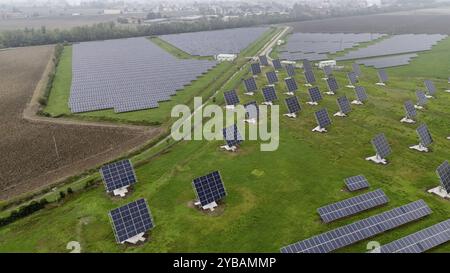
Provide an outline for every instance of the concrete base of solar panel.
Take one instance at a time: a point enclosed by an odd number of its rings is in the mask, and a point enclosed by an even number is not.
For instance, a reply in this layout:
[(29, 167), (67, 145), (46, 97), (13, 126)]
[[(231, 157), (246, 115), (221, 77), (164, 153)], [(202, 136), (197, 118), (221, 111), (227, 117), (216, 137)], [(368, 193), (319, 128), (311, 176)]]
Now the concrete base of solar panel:
[(121, 243), (123, 244), (125, 243), (136, 244), (140, 242), (145, 242), (146, 238), (145, 240), (144, 234), (146, 233), (141, 232), (143, 233), (140, 233), (130, 238), (123, 242)]
[(314, 132), (318, 132), (323, 133), (327, 132), (326, 128), (323, 128), (319, 126), (318, 126), (313, 129), (311, 130)]
[(450, 140), (450, 137), (445, 138), (448, 140)]
[(120, 188), (113, 191), (113, 194), (116, 196), (125, 197), (128, 192), (128, 186), (127, 186)]
[(377, 164), (381, 164), (385, 165), (387, 164), (387, 160), (382, 158), (378, 155), (374, 155), (376, 156), (368, 157), (366, 159), (367, 161), (371, 161)]
[(419, 105), (414, 105), (414, 108), (418, 110), (420, 110), (424, 109), (424, 107)]
[(295, 95), (294, 92), (286, 92), (283, 94), (290, 96), (294, 96)]
[(450, 199), (450, 194), (448, 194), (446, 190), (441, 186), (437, 186), (439, 187), (433, 188), (431, 189), (426, 192), (437, 195), (442, 198), (449, 199)]
[(444, 92), (449, 93), (450, 93), (450, 90), (444, 90)]
[(256, 124), (257, 123), (256, 119), (244, 119), (244, 122), (251, 124)]
[(316, 102), (311, 102), (313, 101), (309, 102), (305, 102), (309, 105), (316, 106), (319, 104)]
[(253, 96), (254, 96), (254, 92), (248, 92), (244, 93), (244, 95)]
[(338, 112), (334, 114), (334, 116), (339, 117), (346, 117), (347, 115), (341, 112)]
[(324, 93), (331, 96), (336, 94), (335, 93), (330, 91), (326, 92)]
[(224, 150), (229, 151), (235, 152), (237, 148), (236, 146), (229, 147), (228, 145), (223, 145), (225, 146), (220, 146), (220, 148)]
[(271, 102), (264, 102), (261, 104), (271, 106), (274, 104)]
[(355, 86), (353, 85), (346, 85), (347, 88), (355, 89)]
[(409, 118), (405, 117), (401, 119), (400, 122), (403, 123), (413, 124), (417, 122)]
[(308, 84), (304, 84), (305, 87), (312, 87), (312, 84), (306, 83)]
[(201, 206), (201, 203), (198, 201), (194, 203), (194, 205), (199, 206), (204, 210), (208, 210), (209, 209), (210, 211), (214, 211), (216, 206), (218, 206), (216, 202), (213, 202), (208, 204), (204, 206)]
[(380, 83), (376, 83), (376, 85), (381, 86), (386, 86), (386, 84), (384, 83), (378, 82)]
[(284, 114), (284, 116), (291, 118), (296, 118), (297, 117), (296, 113), (286, 113), (288, 114)]
[(351, 103), (351, 104), (356, 105), (363, 105), (363, 102), (362, 102), (358, 100), (353, 100)]
[(429, 149), (428, 148), (423, 146), (424, 145), (419, 144), (419, 145), (410, 146), (409, 148), (415, 150), (416, 150), (420, 152), (429, 152)]

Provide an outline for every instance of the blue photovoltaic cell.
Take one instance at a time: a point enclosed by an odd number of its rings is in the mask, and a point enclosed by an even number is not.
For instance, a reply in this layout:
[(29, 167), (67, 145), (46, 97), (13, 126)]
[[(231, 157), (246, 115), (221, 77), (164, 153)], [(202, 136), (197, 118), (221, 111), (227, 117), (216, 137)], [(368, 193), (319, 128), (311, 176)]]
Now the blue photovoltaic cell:
[(449, 161), (445, 161), (437, 168), (436, 172), (440, 180), (442, 187), (447, 191), (445, 192), (450, 193), (450, 164), (447, 162)]
[(322, 96), (320, 92), (319, 87), (314, 87), (309, 89), (308, 90), (309, 94), (312, 102), (318, 102), (322, 100)]
[(372, 144), (377, 154), (382, 158), (384, 158), (390, 155), (391, 151), (390, 145), (389, 144), (384, 134), (380, 133), (382, 134), (379, 134), (372, 139)]
[(280, 70), (282, 69), (282, 65), (280, 60), (278, 59), (274, 59), (272, 62), (273, 66), (275, 70)]
[(285, 99), (286, 106), (287, 106), (289, 113), (297, 113), (301, 110), (301, 106), (300, 105), (297, 97), (295, 96), (291, 97), (289, 97)]
[(416, 91), (416, 95), (418, 100), (417, 105), (422, 106), (424, 106), (427, 102), (428, 100), (424, 92), (420, 91)]
[(288, 91), (290, 92), (294, 92), (298, 90), (298, 88), (297, 83), (296, 83), (294, 78), (286, 78), (285, 81), (286, 86)]
[(123, 243), (127, 240), (141, 233), (143, 233), (153, 228), (154, 224), (149, 208), (145, 199), (140, 199), (123, 206), (110, 211), (109, 216), (111, 220), (116, 240), (119, 243)]
[(417, 133), (420, 139), (420, 142), (422, 146), (427, 147), (433, 143), (433, 139), (426, 125), (425, 124), (421, 124), (416, 130)]
[(436, 92), (436, 88), (433, 82), (434, 81), (429, 80), (425, 80), (424, 83), (427, 89), (428, 93), (432, 96), (434, 96)]
[(326, 108), (324, 108), (320, 110), (315, 112), (315, 115), (317, 123), (321, 128), (326, 128), (331, 125), (331, 121), (329, 117), (328, 112)]
[(342, 96), (337, 99), (337, 103), (340, 110), (343, 114), (347, 114), (351, 112), (351, 108), (350, 103), (347, 97), (346, 96)]
[(350, 177), (345, 179), (345, 183), (349, 191), (355, 191), (367, 188), (369, 188), (369, 184), (366, 178), (362, 175), (358, 175), (356, 176)]
[(121, 161), (116, 162), (103, 166), (100, 170), (107, 192), (111, 192), (117, 189), (127, 186), (131, 185), (137, 182), (137, 179), (132, 165), (130, 160), (126, 159)]
[(278, 82), (278, 78), (275, 72), (274, 71), (270, 71), (266, 73), (266, 76), (268, 80), (269, 84), (276, 84), (274, 83)]
[(388, 81), (388, 77), (386, 71), (383, 69), (379, 69), (378, 72), (379, 79), (381, 83), (386, 83)]
[(257, 91), (257, 87), (255, 79), (252, 76), (251, 78), (245, 79), (244, 82), (247, 92), (253, 92)]
[(226, 103), (226, 105), (236, 105), (240, 102), (235, 90), (232, 90), (224, 92), (224, 96)]
[(262, 66), (269, 66), (269, 64), (266, 56), (265, 55), (261, 55), (260, 57), (259, 55), (259, 61)]
[(253, 75), (256, 75), (261, 73), (261, 68), (259, 63), (252, 63), (250, 67), (250, 69)]
[(315, 76), (313, 71), (312, 70), (310, 71), (305, 71), (304, 74), (306, 82), (310, 84), (315, 84), (316, 82)]
[(287, 64), (289, 65), (285, 65), (287, 66), (285, 67), (289, 77), (294, 77), (295, 75), (295, 67), (291, 64)]
[(334, 77), (331, 77), (327, 78), (327, 84), (330, 92), (331, 92), (335, 93), (339, 88), (339, 86), (335, 78)]
[(236, 124), (235, 124), (223, 129), (223, 136), (225, 141), (229, 147), (231, 147), (239, 145), (241, 142), (242, 144), (243, 139), (238, 129)]
[(267, 102), (272, 102), (277, 100), (277, 94), (276, 96), (275, 88), (272, 86), (266, 86), (268, 87), (263, 87), (262, 92), (266, 103)]
[(193, 186), (199, 201), (202, 206), (205, 206), (213, 202), (216, 202), (220, 200), (225, 197), (227, 193), (226, 193), (224, 185), (220, 174), (217, 170), (213, 172), (208, 174), (194, 179), (193, 182)]
[(367, 101), (368, 98), (364, 87), (360, 86), (356, 86), (355, 89), (356, 96), (358, 101), (363, 102)]

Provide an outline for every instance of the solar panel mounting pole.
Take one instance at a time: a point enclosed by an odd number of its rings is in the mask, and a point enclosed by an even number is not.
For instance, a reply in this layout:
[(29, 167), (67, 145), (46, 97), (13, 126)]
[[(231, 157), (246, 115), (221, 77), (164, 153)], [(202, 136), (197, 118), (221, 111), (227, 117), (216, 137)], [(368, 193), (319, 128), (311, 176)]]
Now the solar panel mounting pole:
[(313, 129), (311, 130), (314, 132), (324, 133), (327, 132), (326, 128), (323, 128), (319, 126), (318, 126)]
[(426, 147), (421, 144), (423, 143), (419, 143), (418, 145), (411, 146), (408, 148), (419, 151), (420, 152), (429, 152), (429, 149)]
[(346, 117), (347, 115), (341, 111), (340, 111), (336, 113), (335, 112), (334, 116), (339, 117)]
[(416, 123), (416, 121), (406, 116), (407, 117), (402, 118), (400, 121), (401, 123), (405, 123), (412, 124)]
[(377, 164), (381, 164), (385, 165), (387, 164), (387, 160), (382, 158), (377, 153), (375, 156), (369, 157), (366, 158), (367, 161), (371, 161)]
[(364, 103), (359, 100), (353, 100), (351, 103), (351, 104), (356, 105), (364, 105), (362, 104)]

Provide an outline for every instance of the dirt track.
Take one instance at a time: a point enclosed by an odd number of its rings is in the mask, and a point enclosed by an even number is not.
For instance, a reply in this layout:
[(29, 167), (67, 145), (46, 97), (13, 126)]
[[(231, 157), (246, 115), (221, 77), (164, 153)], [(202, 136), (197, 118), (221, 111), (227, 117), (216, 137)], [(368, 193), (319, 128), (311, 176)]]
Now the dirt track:
[(147, 141), (158, 133), (157, 129), (145, 129), (136, 127), (124, 128), (117, 128), (106, 126), (77, 125), (70, 121), (62, 121), (68, 124), (54, 124), (37, 119), (30, 121), (23, 119), (22, 115), (27, 104), (31, 100), (34, 91), (45, 71), (53, 50), (51, 46), (43, 46), (14, 49), (0, 52), (0, 150), (1, 157), (0, 170), (0, 199), (3, 200), (41, 187), (78, 173), (119, 156)]

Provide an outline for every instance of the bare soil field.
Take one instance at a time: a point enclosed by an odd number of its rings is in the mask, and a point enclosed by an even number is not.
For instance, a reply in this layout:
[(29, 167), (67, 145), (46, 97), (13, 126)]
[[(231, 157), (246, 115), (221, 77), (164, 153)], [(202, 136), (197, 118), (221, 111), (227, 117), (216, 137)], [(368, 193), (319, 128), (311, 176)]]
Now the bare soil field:
[(66, 177), (75, 175), (119, 156), (147, 141), (159, 131), (152, 129), (143, 130), (97, 126), (66, 124), (53, 124), (48, 122), (30, 121), (24, 120), (22, 115), (26, 106), (31, 100), (33, 93), (45, 70), (52, 55), (53, 47), (48, 46), (30, 47), (0, 51), (0, 152), (1, 156), (0, 171), (0, 200), (8, 199), (15, 196), (44, 186)]
[(301, 22), (297, 22), (288, 24), (294, 28), (293, 32), (329, 32), (333, 33), (340, 32), (374, 32), (392, 34), (426, 33), (429, 34), (450, 34), (450, 13), (431, 14), (426, 12), (410, 11), (411, 12), (372, 15), (335, 18), (320, 20), (316, 20)]

